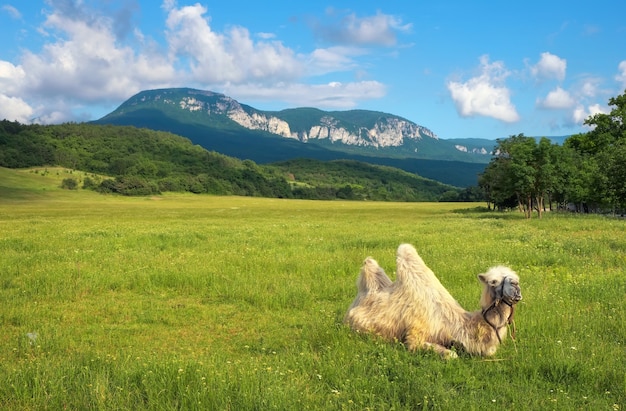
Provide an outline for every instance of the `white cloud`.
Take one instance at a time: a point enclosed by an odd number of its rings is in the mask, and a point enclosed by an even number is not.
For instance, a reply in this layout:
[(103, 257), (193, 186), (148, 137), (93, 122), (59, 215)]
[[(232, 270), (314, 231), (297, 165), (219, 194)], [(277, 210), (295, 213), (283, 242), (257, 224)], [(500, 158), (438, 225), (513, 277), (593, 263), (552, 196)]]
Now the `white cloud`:
[(574, 110), (572, 115), (572, 119), (575, 124), (582, 125), (586, 119), (596, 114), (609, 114), (609, 109), (605, 108), (598, 104), (594, 104), (586, 107), (582, 105), (578, 105)]
[(608, 109), (604, 108), (599, 104), (593, 104), (588, 107), (588, 111), (592, 116), (596, 114), (608, 114), (610, 111)]
[(306, 57), (306, 70), (307, 74), (316, 76), (334, 72), (351, 70), (358, 68), (358, 64), (353, 58), (367, 53), (364, 49), (342, 46), (337, 46), (333, 47), (316, 49)]
[[(138, 91), (154, 88), (188, 86), (229, 93), (237, 99), (252, 97), (326, 107), (351, 108), (363, 100), (383, 97), (386, 87), (377, 81), (358, 81), (332, 84), (334, 74), (351, 70), (360, 72), (359, 57), (369, 52), (363, 48), (346, 46), (322, 48), (297, 53), (269, 33), (250, 34), (247, 28), (235, 26), (218, 33), (211, 27), (207, 9), (199, 4), (179, 7), (176, 0), (163, 0), (161, 7), (166, 17), (164, 24), (165, 45), (160, 45), (132, 25), (134, 8), (129, 6), (112, 13), (95, 9), (87, 2), (47, 2), (44, 24), (36, 29), (44, 43), (39, 50), (23, 50), (18, 64), (0, 60), (0, 88), (2, 95), (2, 113), (22, 120), (36, 118), (38, 122), (49, 122), (90, 119), (84, 114), (88, 107), (96, 105), (101, 108), (119, 103)], [(380, 13), (375, 16), (363, 18), (347, 17), (353, 42), (375, 42), (375, 36), (410, 29), (397, 19)], [(321, 85), (314, 77), (327, 76)]]
[(497, 61), (492, 63), (489, 62), (488, 56), (481, 56), (480, 74), (464, 82), (449, 81), (447, 86), (459, 114), (464, 117), (481, 116), (491, 117), (509, 123), (519, 121), (519, 116), (515, 107), (511, 102), (509, 89), (504, 86), (504, 81), (510, 74), (502, 62)]
[(10, 94), (18, 94), (23, 83), (26, 75), (23, 68), (20, 66), (16, 66), (9, 62), (0, 60), (0, 89), (3, 93)]
[(577, 92), (581, 97), (586, 98), (595, 98), (599, 93), (599, 85), (601, 82), (601, 80), (596, 78), (585, 78), (581, 83), (577, 85)]
[(556, 87), (556, 89), (548, 93), (545, 99), (541, 100), (538, 100), (537, 105), (544, 108), (551, 109), (565, 109), (573, 107), (576, 103), (575, 99), (571, 95), (569, 92), (564, 90), (560, 87)]
[(33, 113), (33, 109), (23, 100), (19, 98), (7, 96), (0, 93), (0, 119), (5, 119), (11, 121), (17, 121), (21, 123), (28, 123), (32, 117)]
[(28, 95), (44, 96), (48, 98), (64, 96), (77, 101), (90, 102), (105, 100), (116, 100), (128, 97), (130, 92), (139, 91), (142, 85), (166, 82), (173, 77), (175, 73), (171, 64), (159, 55), (149, 52), (139, 55), (131, 47), (118, 44), (111, 21), (105, 17), (86, 18), (80, 13), (71, 13), (63, 14), (56, 10), (47, 16), (45, 28), (56, 33), (56, 42), (46, 43), (41, 52), (37, 54), (26, 50), (22, 57), (22, 66), (26, 72), (25, 91)]
[(175, 0), (164, 0), (161, 7), (162, 7), (162, 9), (166, 11), (170, 11), (176, 7), (177, 7), (177, 1)]
[(18, 9), (13, 6), (6, 4), (4, 5), (3, 5), (1, 9), (6, 12), (14, 19), (19, 20), (23, 17), (21, 13)]
[(260, 33), (256, 33), (256, 36), (262, 39), (266, 40), (270, 40), (276, 38), (276, 34), (272, 33), (264, 32), (258, 32)]
[(253, 100), (264, 100), (281, 101), (291, 105), (313, 107), (325, 109), (346, 109), (354, 107), (358, 102), (364, 99), (374, 99), (383, 97), (386, 93), (385, 85), (376, 81), (362, 81), (349, 83), (331, 82), (324, 84), (315, 84), (289, 83), (266, 86), (251, 87), (247, 85), (233, 85), (226, 87), (226, 93)]
[(26, 74), (21, 66), (16, 66), (9, 62), (0, 60), (0, 120), (4, 119), (12, 121), (18, 121), (22, 123), (28, 123), (33, 116), (34, 111), (32, 107), (19, 96)]
[(203, 17), (207, 10), (198, 4), (171, 10), (167, 19), (167, 36), (171, 53), (174, 58), (189, 58), (193, 80), (211, 84), (225, 82), (240, 83), (295, 78), (302, 74), (304, 68), (294, 52), (277, 41), (253, 41), (247, 29), (240, 27), (234, 27), (224, 34), (214, 32), (210, 26), (208, 20)]
[(564, 80), (566, 73), (567, 64), (566, 60), (548, 52), (541, 53), (541, 60), (535, 65), (530, 68), (532, 75), (540, 80), (547, 79), (556, 79), (560, 81)]
[(620, 62), (618, 67), (619, 73), (619, 74), (615, 76), (615, 78), (619, 83), (620, 81), (622, 89), (626, 88), (626, 60)]
[[(324, 25), (316, 22), (313, 26), (316, 33), (319, 37), (329, 41), (341, 44), (363, 45), (394, 46), (397, 42), (397, 32), (409, 32), (412, 28), (412, 24), (405, 24), (397, 17), (378, 12), (375, 16), (359, 17), (352, 13), (342, 17), (330, 25)], [(337, 14), (333, 8), (327, 14), (332, 15)]]

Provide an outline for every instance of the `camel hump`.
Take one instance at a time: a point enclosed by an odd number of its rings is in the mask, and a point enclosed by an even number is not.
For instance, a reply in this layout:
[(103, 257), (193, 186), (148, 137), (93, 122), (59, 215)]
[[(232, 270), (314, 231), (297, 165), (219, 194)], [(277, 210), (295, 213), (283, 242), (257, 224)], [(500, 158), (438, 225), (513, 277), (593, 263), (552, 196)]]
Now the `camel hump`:
[(391, 282), (382, 267), (380, 267), (376, 260), (368, 256), (365, 260), (361, 269), (361, 274), (358, 279), (357, 284), (359, 291), (362, 292), (377, 291), (389, 286)]
[(365, 272), (372, 273), (376, 272), (380, 267), (376, 260), (371, 257), (368, 257), (364, 260), (362, 270)]
[(398, 258), (406, 259), (410, 259), (419, 258), (419, 256), (415, 248), (410, 244), (406, 244), (406, 243), (400, 245), (397, 250), (397, 254)]
[(427, 268), (423, 260), (419, 255), (414, 247), (410, 244), (401, 244), (397, 250), (397, 263), (401, 263), (408, 264), (414, 266)]
[(420, 277), (424, 276), (429, 277), (434, 276), (431, 271), (419, 255), (414, 247), (410, 244), (401, 244), (397, 250), (397, 269), (398, 281), (403, 282), (412, 277)]

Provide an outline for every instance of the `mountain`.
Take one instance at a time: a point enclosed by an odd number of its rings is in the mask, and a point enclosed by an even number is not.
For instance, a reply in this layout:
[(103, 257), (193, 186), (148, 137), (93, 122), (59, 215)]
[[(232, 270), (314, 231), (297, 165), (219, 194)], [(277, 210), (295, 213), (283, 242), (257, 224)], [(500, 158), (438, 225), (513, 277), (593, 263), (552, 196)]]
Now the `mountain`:
[(322, 160), (351, 159), (396, 167), (456, 186), (476, 185), (477, 174), (483, 171), (491, 156), (458, 149), (453, 141), (440, 139), (429, 129), (398, 116), (381, 112), (364, 110), (325, 111), (314, 108), (298, 108), (279, 111), (262, 111), (241, 103), (223, 94), (187, 88), (175, 88), (143, 91), (130, 98), (111, 113), (94, 122), (100, 124), (130, 125), (171, 132), (189, 138), (192, 142), (210, 150), (242, 159), (250, 159), (261, 164), (300, 158), (309, 158)]

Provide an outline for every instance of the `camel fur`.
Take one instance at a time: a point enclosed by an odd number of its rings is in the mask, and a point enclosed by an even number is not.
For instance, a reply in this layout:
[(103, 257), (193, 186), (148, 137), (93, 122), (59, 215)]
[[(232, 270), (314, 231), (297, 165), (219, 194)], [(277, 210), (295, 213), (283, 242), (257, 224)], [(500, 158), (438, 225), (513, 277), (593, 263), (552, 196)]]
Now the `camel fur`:
[(500, 266), (492, 267), (485, 273), (477, 275), (483, 287), (480, 303), (482, 310), (466, 312), (444, 287), (410, 244), (401, 244), (397, 251), (397, 278), (393, 283), (375, 260), (370, 257), (366, 258), (357, 281), (358, 293), (343, 321), (356, 331), (373, 333), (391, 341), (401, 341), (410, 350), (431, 349), (447, 358), (458, 357), (452, 347), (459, 348), (472, 355), (492, 356), (507, 333), (507, 326), (511, 319), (515, 304), (522, 299), (518, 275), (508, 267)]

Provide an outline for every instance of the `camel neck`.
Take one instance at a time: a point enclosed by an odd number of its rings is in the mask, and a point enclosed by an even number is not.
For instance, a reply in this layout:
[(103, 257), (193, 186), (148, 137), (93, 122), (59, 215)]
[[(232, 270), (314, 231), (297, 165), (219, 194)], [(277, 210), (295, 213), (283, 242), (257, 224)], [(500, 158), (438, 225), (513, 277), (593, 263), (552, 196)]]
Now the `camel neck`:
[[(509, 303), (504, 300), (496, 300), (489, 306), (481, 311), (483, 319), (494, 331), (498, 339), (499, 343), (503, 343), (500, 336), (499, 330), (507, 325), (512, 323), (514, 312), (514, 305)], [(514, 338), (513, 333), (511, 338)]]

